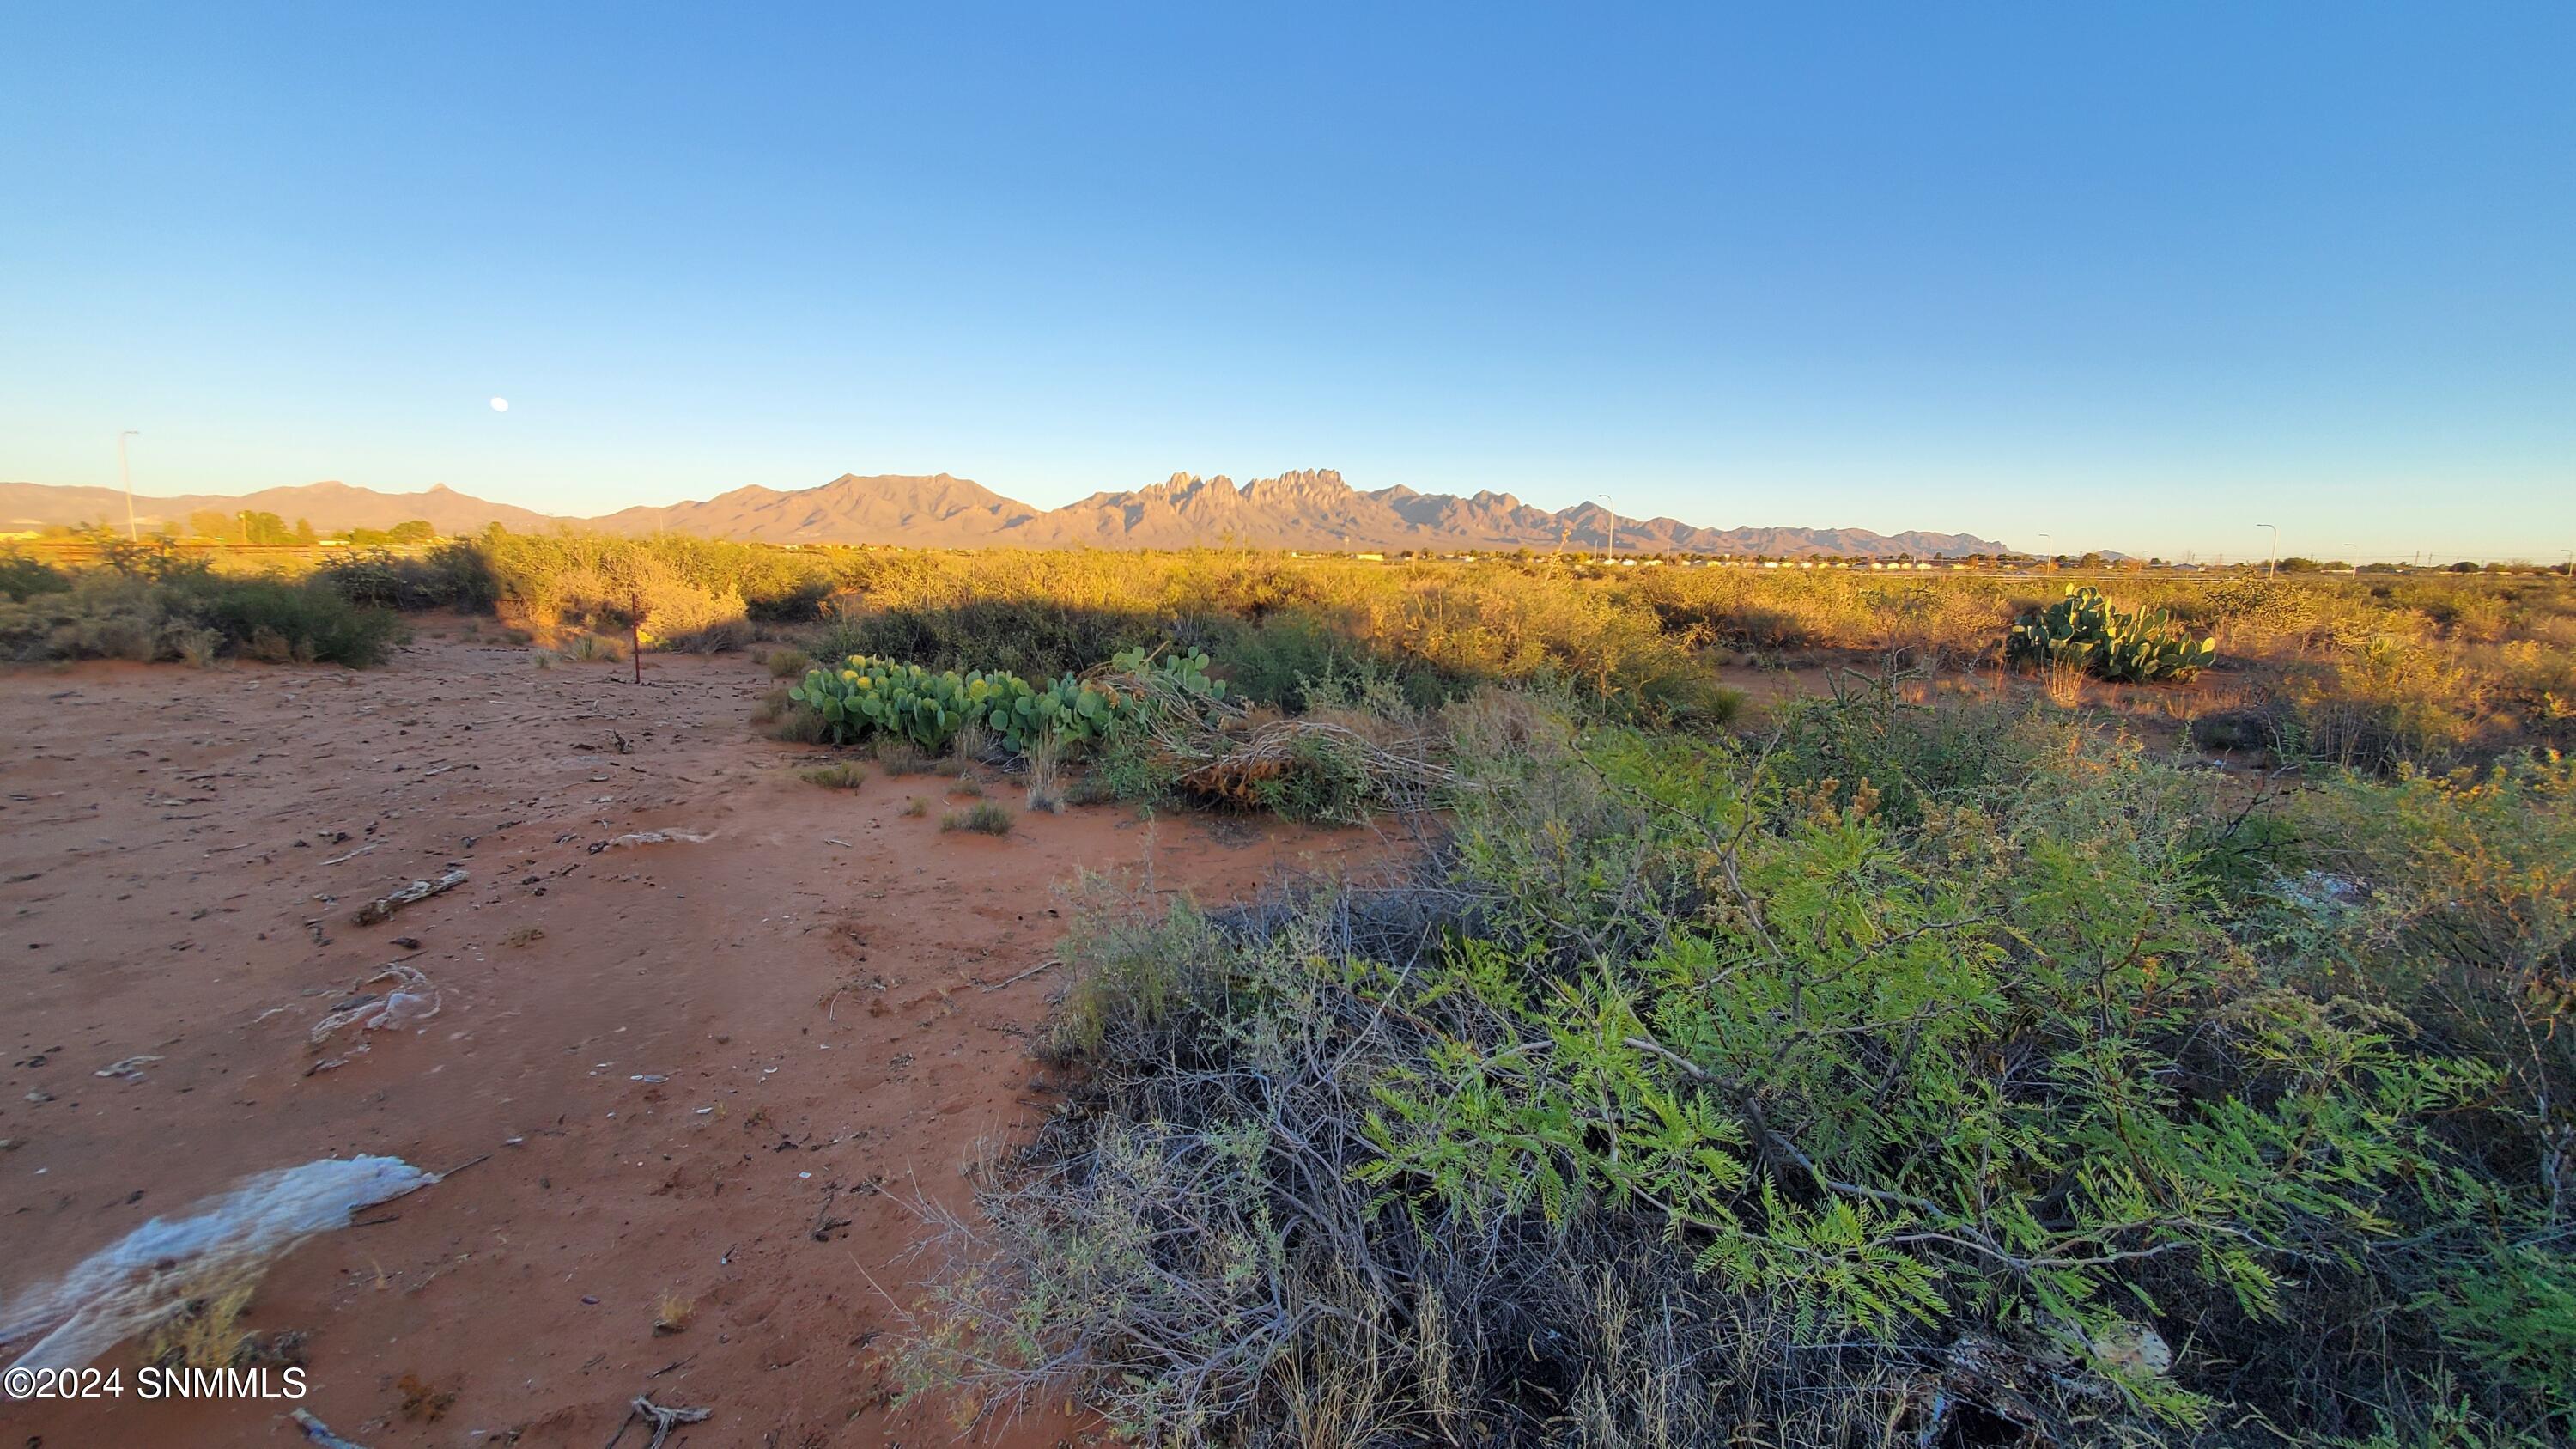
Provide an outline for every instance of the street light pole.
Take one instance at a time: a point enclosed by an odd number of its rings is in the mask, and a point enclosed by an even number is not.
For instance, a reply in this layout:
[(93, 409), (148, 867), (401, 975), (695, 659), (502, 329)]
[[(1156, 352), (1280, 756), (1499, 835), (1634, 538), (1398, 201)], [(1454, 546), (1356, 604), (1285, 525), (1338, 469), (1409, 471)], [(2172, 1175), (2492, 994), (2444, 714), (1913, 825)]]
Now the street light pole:
[(125, 496), (129, 528), (129, 543), (139, 542), (135, 518), (125, 440), (129, 437), (140, 435), (139, 430), (123, 430), (117, 434), (117, 444), (121, 482)]
[[(1615, 539), (1616, 519), (1615, 508), (1611, 508), (1607, 526), (1608, 532), (1608, 551), (1611, 563), (1616, 563), (1616, 544)], [(1607, 506), (1612, 502), (1608, 494), (1600, 494), (1595, 497)]]
[(2277, 575), (2278, 543), (2279, 531), (2277, 526), (2266, 523), (2258, 523), (2256, 526), (2271, 530), (2271, 545), (2267, 575)]

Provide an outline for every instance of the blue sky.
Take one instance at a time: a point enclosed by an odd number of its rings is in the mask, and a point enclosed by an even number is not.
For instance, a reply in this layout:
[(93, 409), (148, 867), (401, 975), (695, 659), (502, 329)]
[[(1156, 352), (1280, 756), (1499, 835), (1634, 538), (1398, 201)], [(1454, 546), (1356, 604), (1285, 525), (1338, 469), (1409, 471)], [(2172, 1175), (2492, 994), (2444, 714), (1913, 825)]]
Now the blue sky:
[(1572, 7), (820, 7), (800, 16), (618, 6), (125, 7), (87, 3), (0, 14), (0, 479), (112, 484), (114, 431), (132, 426), (137, 489), (231, 491), (332, 477), (388, 490), (447, 485), (549, 511), (580, 512), (863, 472), (954, 472), (1042, 506), (1170, 475), (1336, 466), (1358, 486), (1510, 490), (1554, 508), (1606, 490), (1622, 512), (1708, 523), (1963, 529), (2031, 546), (2248, 555), (2276, 522), (2291, 553), (2560, 556), (2576, 529), (2576, 6), (2319, 5)]

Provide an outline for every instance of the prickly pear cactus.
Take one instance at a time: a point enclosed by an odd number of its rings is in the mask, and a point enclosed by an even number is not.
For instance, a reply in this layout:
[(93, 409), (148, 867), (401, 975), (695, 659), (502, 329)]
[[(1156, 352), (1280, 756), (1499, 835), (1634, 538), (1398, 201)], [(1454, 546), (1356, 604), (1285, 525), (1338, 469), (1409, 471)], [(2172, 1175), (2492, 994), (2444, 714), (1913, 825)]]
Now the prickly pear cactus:
[(897, 736), (933, 752), (946, 748), (970, 720), (978, 722), (1007, 749), (1024, 754), (1039, 740), (1078, 745), (1094, 743), (1142, 724), (1148, 685), (1175, 688), (1187, 699), (1222, 701), (1226, 685), (1208, 674), (1210, 660), (1204, 652), (1150, 659), (1142, 649), (1123, 652), (1093, 679), (1064, 674), (1038, 687), (1007, 671), (932, 672), (917, 664), (869, 656), (851, 655), (841, 665), (816, 667), (787, 692), (790, 699), (819, 713), (833, 742), (847, 743), (880, 736)]
[(2005, 661), (2018, 668), (2075, 667), (2115, 683), (2187, 679), (2215, 660), (2215, 637), (2193, 641), (2167, 610), (2121, 611), (2093, 586), (2068, 585), (2064, 599), (2013, 624), (2005, 640)]

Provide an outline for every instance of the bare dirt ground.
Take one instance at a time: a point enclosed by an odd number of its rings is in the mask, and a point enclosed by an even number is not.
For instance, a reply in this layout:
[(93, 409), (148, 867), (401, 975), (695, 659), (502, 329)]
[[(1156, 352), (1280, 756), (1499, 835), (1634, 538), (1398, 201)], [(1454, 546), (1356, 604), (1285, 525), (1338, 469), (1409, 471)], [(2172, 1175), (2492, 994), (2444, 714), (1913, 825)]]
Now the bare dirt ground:
[[(1063, 924), (1058, 886), (1082, 870), (1152, 867), (1156, 887), (1216, 899), (1248, 891), (1275, 867), (1360, 871), (1385, 854), (1377, 836), (1095, 808), (1029, 815), (1004, 839), (939, 831), (945, 780), (875, 775), (854, 792), (799, 781), (813, 753), (757, 737), (747, 713), (771, 680), (746, 658), (653, 658), (638, 689), (620, 664), (535, 668), (532, 653), (432, 631), (384, 670), (96, 665), (0, 672), (0, 1195), (0, 1296), (50, 1278), (155, 1215), (172, 1215), (251, 1172), (373, 1152), (455, 1175), (296, 1248), (265, 1279), (243, 1326), (308, 1334), (309, 1411), (364, 1445), (605, 1445), (637, 1393), (714, 1412), (671, 1442), (797, 1448), (951, 1441), (953, 1421), (925, 1404), (895, 1410), (878, 1353), (922, 1273), (911, 1197), (962, 1203), (961, 1167), (1047, 1107), (1027, 1045), (1058, 972), (984, 990), (1048, 959)], [(144, 1403), (0, 1404), (10, 1445), (270, 1445), (298, 1440), (284, 1402)], [(418, 1028), (309, 1043), (308, 1032), (362, 978), (401, 956), (430, 979), (442, 1009)], [(371, 927), (352, 920), (371, 897), (456, 865), (469, 882)], [(1082, 1442), (1080, 1426), (1059, 1416), (1003, 1426), (1005, 1445)], [(655, 1333), (664, 1294), (695, 1303), (683, 1332)], [(607, 847), (623, 833), (678, 829), (706, 841)], [(132, 1080), (96, 1073), (139, 1056)]]

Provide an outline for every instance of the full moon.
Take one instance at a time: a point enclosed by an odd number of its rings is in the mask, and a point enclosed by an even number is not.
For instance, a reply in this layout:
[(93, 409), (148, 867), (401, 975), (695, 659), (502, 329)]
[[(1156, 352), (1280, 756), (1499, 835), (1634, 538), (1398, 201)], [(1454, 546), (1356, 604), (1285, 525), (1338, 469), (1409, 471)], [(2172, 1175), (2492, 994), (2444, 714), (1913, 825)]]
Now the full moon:
[(490, 407), (497, 412), (507, 412), (509, 408), (509, 403), (507, 399), (502, 397), (492, 397), (490, 401)]

